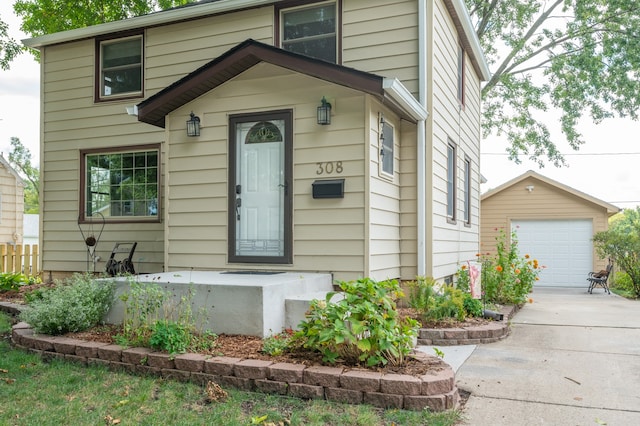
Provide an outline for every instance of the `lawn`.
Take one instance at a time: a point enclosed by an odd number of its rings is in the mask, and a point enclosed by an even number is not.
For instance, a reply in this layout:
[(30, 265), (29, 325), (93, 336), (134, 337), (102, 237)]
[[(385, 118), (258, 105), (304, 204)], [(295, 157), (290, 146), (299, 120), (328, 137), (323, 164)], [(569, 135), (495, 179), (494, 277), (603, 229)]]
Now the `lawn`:
[(204, 388), (194, 384), (177, 382), (151, 377), (142, 377), (113, 372), (101, 367), (85, 367), (58, 360), (45, 363), (36, 355), (12, 348), (9, 341), (10, 319), (5, 313), (0, 314), (0, 424), (5, 425), (161, 425), (390, 425), (454, 425), (462, 419), (458, 411), (438, 413), (397, 410), (384, 410), (364, 405), (347, 405), (315, 400), (308, 401), (292, 398), (226, 389), (228, 396), (224, 401), (208, 402)]

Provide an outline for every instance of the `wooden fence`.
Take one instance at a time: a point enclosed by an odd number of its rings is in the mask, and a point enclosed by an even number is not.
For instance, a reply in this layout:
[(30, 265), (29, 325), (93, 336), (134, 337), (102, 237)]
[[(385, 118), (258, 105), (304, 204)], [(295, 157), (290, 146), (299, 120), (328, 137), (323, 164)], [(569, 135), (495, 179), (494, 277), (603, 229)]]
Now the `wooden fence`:
[(38, 268), (39, 258), (38, 245), (22, 245), (2, 244), (0, 247), (0, 272), (20, 272), (32, 276), (38, 275), (40, 272)]

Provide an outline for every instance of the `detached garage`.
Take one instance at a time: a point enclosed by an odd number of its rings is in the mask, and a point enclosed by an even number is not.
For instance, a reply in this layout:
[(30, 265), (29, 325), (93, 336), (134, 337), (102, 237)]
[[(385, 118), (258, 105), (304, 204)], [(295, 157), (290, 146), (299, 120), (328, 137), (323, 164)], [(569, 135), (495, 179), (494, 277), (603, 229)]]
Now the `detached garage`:
[(586, 278), (588, 272), (605, 268), (605, 260), (597, 257), (591, 239), (595, 233), (608, 229), (608, 218), (619, 211), (618, 207), (593, 197), (532, 171), (528, 172), (482, 195), (481, 200), (481, 242), (482, 252), (495, 252), (495, 241), (499, 229), (503, 229), (508, 233), (513, 230), (517, 233), (520, 255), (529, 254), (538, 259), (539, 263), (547, 268), (540, 275), (538, 286), (575, 287), (587, 287)]

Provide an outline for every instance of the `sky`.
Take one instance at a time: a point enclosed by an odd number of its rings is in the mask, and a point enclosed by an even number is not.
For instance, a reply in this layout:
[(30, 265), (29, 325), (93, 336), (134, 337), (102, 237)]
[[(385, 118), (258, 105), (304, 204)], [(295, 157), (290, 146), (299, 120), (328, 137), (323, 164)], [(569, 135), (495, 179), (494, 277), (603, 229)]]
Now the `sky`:
[[(586, 142), (577, 153), (563, 144), (564, 136), (560, 133), (558, 125), (559, 114), (551, 112), (544, 117), (561, 152), (566, 154), (567, 167), (557, 168), (550, 163), (543, 168), (525, 158), (520, 165), (508, 160), (505, 150), (506, 141), (497, 137), (490, 137), (482, 141), (480, 172), (488, 181), (480, 187), (485, 192), (531, 170), (592, 196), (622, 208), (633, 208), (640, 205), (640, 122), (624, 119), (609, 119), (598, 125), (583, 119), (578, 130), (584, 135)], [(29, 54), (23, 54), (11, 64), (11, 71), (0, 70), (0, 150), (7, 159), (10, 148), (10, 137), (17, 137), (30, 150), (35, 164), (39, 164), (39, 65)], [(0, 19), (9, 24), (9, 33), (18, 41), (27, 37), (19, 31), (19, 19), (13, 15), (12, 6), (13, 1), (0, 0)]]

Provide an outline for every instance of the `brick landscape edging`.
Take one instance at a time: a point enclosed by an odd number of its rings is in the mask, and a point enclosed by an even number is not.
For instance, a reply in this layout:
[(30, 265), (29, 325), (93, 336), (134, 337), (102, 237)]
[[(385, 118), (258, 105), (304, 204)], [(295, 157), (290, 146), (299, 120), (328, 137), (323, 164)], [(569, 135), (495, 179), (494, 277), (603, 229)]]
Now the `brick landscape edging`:
[[(377, 407), (416, 410), (428, 408), (434, 412), (457, 408), (459, 404), (459, 394), (455, 382), (455, 373), (448, 367), (419, 376), (388, 374), (361, 369), (349, 369), (340, 367), (312, 366), (219, 356), (215, 357), (191, 353), (178, 355), (173, 358), (165, 353), (155, 352), (147, 348), (125, 348), (117, 345), (72, 339), (60, 336), (36, 335), (28, 323), (21, 322), (12, 327), (12, 341), (16, 347), (38, 354), (45, 360), (58, 358), (86, 365), (103, 365), (110, 369), (136, 374), (150, 374), (181, 381), (189, 381), (205, 386), (208, 381), (245, 390), (291, 396), (306, 399), (322, 399), (351, 404), (370, 404)], [(436, 357), (420, 352), (413, 352), (416, 358), (425, 362)], [(0, 310), (11, 311), (4, 302), (0, 302)]]
[(500, 311), (504, 316), (502, 321), (493, 321), (483, 325), (455, 328), (423, 328), (419, 329), (417, 343), (419, 345), (436, 345), (441, 346), (464, 345), (473, 345), (489, 343), (493, 343), (503, 339), (509, 335), (509, 321), (520, 307), (516, 305), (504, 306)]

